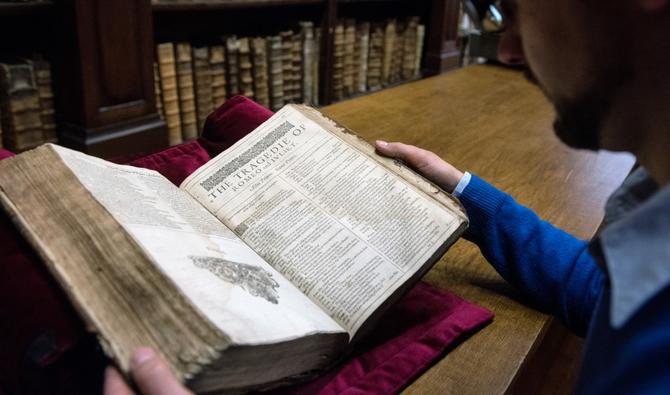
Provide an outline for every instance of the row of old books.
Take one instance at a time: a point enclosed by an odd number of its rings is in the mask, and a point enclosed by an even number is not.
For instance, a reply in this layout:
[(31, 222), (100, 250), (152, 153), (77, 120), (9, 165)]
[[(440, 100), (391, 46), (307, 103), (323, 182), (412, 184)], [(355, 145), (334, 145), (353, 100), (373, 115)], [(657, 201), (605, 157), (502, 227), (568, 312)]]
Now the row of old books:
[(0, 64), (0, 146), (15, 152), (20, 152), (30, 149), (47, 142), (56, 142), (56, 128), (54, 118), (54, 97), (52, 88), (51, 71), (50, 64), (37, 54), (31, 59), (24, 59)]
[(186, 42), (157, 44), (157, 61), (154, 74), (158, 110), (166, 122), (171, 145), (196, 138), (203, 127), (207, 116), (230, 96), (242, 94), (275, 111), (287, 103), (303, 102), (317, 105), (318, 89), (318, 51), (319, 29), (315, 29), (312, 22), (301, 22), (299, 31), (283, 31), (276, 36), (262, 37), (245, 37), (227, 36), (215, 45), (199, 45)]
[[(222, 38), (214, 45), (200, 45), (187, 42), (162, 43), (157, 46), (157, 62), (155, 66), (155, 86), (158, 110), (166, 122), (171, 145), (196, 138), (203, 128), (206, 117), (229, 97), (242, 94), (277, 112), (285, 103), (319, 104), (319, 67), (321, 32), (312, 22), (301, 22), (298, 30), (281, 32), (277, 35), (265, 37), (243, 37), (229, 36)], [(337, 24), (334, 33), (334, 55), (331, 100), (337, 100), (415, 78), (419, 75), (425, 31), (417, 16), (378, 22), (357, 22), (350, 18)]]
[(415, 78), (420, 75), (420, 64), (423, 52), (423, 43), (425, 35), (425, 26), (419, 23), (419, 17), (410, 17), (405, 19), (389, 19), (383, 22), (367, 22), (357, 23), (353, 20), (344, 20), (336, 25), (334, 37), (333, 100), (339, 100), (355, 94), (379, 89), (386, 86)]

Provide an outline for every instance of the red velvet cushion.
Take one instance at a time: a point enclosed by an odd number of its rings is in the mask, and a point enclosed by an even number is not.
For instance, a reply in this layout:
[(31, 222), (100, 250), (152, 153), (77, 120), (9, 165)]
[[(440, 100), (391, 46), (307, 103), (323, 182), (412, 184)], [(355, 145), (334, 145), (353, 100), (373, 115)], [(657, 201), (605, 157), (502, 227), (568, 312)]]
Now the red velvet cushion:
[[(0, 387), (11, 393), (18, 393), (40, 381), (39, 385), (51, 392), (86, 392), (100, 384), (103, 363), (89, 361), (99, 359), (86, 335), (82, 324), (59, 289), (54, 283), (37, 257), (19, 235), (3, 211), (0, 220), (0, 323), (2, 330), (0, 337)], [(333, 394), (345, 391), (355, 393), (394, 393), (400, 390), (444, 352), (450, 343), (463, 333), (473, 330), (492, 318), (490, 311), (465, 301), (446, 291), (441, 291), (421, 283), (387, 313), (380, 322), (375, 336), (362, 345), (358, 354), (316, 381), (297, 387), (280, 390), (281, 393), (314, 393)], [(201, 139), (129, 162), (134, 166), (156, 169), (177, 186), (196, 169), (254, 129), (272, 115), (270, 111), (248, 99), (239, 96), (232, 98), (208, 117)], [(0, 159), (9, 154), (0, 150)]]

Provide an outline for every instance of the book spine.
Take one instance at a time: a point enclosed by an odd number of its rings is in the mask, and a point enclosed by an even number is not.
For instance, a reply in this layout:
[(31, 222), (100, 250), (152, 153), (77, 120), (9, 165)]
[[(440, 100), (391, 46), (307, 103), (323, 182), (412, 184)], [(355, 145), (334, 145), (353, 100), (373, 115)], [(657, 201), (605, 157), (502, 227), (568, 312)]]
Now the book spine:
[(277, 112), (285, 103), (284, 98), (283, 61), (282, 48), (283, 50), (282, 40), (281, 36), (271, 36), (266, 39), (267, 43), (268, 58), (269, 80), (270, 109)]
[(315, 28), (315, 37), (314, 54), (312, 62), (313, 66), (313, 82), (312, 89), (313, 105), (319, 105), (320, 101), (319, 99), (320, 71), (321, 47), (321, 43), (322, 37), (320, 28)]
[(197, 126), (199, 131), (203, 130), (205, 121), (207, 117), (212, 111), (213, 93), (212, 80), (212, 76), (209, 59), (209, 48), (205, 46), (203, 47), (194, 47), (192, 52), (195, 83), (195, 91), (197, 114)]
[(366, 91), (367, 85), (368, 62), (369, 50), (370, 29), (370, 25), (367, 21), (358, 25), (356, 31), (356, 40), (355, 57), (356, 73), (355, 84), (357, 93), (362, 93)]
[(38, 86), (40, 106), (40, 111), (43, 130), (43, 134), (42, 143), (56, 143), (57, 141), (55, 118), (54, 97), (52, 85), (51, 68), (50, 63), (42, 59), (34, 61), (36, 81)]
[(159, 70), (158, 62), (154, 62), (153, 65), (154, 83), (154, 87), (156, 107), (157, 112), (161, 119), (165, 120), (165, 115), (163, 105), (163, 98)]
[(407, 26), (405, 30), (403, 44), (402, 73), (402, 78), (406, 80), (412, 78), (416, 73), (415, 69), (416, 59), (415, 61), (416, 56), (417, 34), (418, 18), (413, 17), (408, 20)]
[(253, 85), (254, 83), (252, 73), (253, 73), (251, 59), (249, 40), (247, 37), (238, 39), (238, 59), (239, 81), (239, 89), (241, 94), (252, 99), (254, 98), (254, 92)]
[(282, 64), (282, 74), (283, 82), (284, 102), (287, 103), (292, 102), (293, 98), (293, 67), (291, 55), (293, 46), (292, 39), (293, 33), (289, 31), (280, 32), (282, 50), (281, 48)]
[(302, 54), (302, 98), (305, 103), (314, 104), (315, 102), (313, 94), (314, 92), (313, 86), (315, 82), (314, 77), (314, 65), (315, 49), (314, 28), (312, 22), (301, 22)]
[(292, 101), (298, 103), (303, 101), (302, 90), (303, 81), (302, 78), (303, 61), (302, 60), (303, 57), (302, 40), (300, 32), (292, 34), (291, 62), (292, 64), (292, 75), (293, 79), (291, 93)]
[(157, 54), (162, 94), (163, 92), (163, 105), (168, 133), (169, 145), (175, 145), (182, 142), (182, 136), (180, 106), (177, 88), (177, 82), (174, 51), (174, 47), (172, 43), (162, 43), (157, 46)]
[(3, 114), (2, 120), (3, 126), (3, 145), (10, 150), (18, 153), (33, 148), (42, 143), (43, 139), (43, 129), (38, 85), (35, 78), (34, 68), (31, 63), (21, 63), (19, 64), (0, 64), (0, 88), (1, 92), (0, 107)]
[(211, 73), (212, 84), (212, 102), (211, 111), (222, 105), (225, 101), (227, 96), (226, 62), (225, 53), (225, 47), (222, 45), (217, 45), (209, 47), (209, 61)]
[(182, 129), (182, 138), (186, 141), (194, 139), (198, 137), (197, 119), (196, 111), (194, 87), (193, 72), (192, 49), (190, 44), (186, 42), (181, 42), (176, 44), (176, 54), (178, 91), (181, 115)]
[(238, 60), (239, 48), (239, 44), (236, 36), (231, 36), (226, 38), (226, 54), (227, 76), (226, 80), (228, 84), (228, 92), (229, 96), (234, 96), (240, 94), (239, 81), (239, 65)]
[(425, 35), (425, 25), (417, 25), (417, 42), (416, 46), (415, 67), (415, 75), (417, 76), (421, 75), (421, 64), (423, 52), (423, 46)]
[(391, 61), (391, 70), (389, 78), (389, 83), (396, 83), (401, 80), (403, 56), (405, 27), (404, 23), (396, 22), (396, 33), (393, 46), (393, 53)]
[(334, 37), (334, 53), (333, 76), (332, 87), (334, 100), (341, 100), (344, 96), (343, 80), (344, 74), (344, 55), (345, 49), (344, 26), (342, 22), (338, 22), (335, 28)]
[(255, 99), (258, 103), (266, 107), (270, 108), (270, 102), (268, 80), (268, 64), (267, 47), (266, 38), (258, 37), (251, 40), (251, 44), (253, 71), (253, 75)]
[(384, 29), (382, 25), (377, 23), (371, 25), (368, 61), (367, 84), (369, 90), (377, 90), (381, 88), (382, 84), (383, 53), (384, 43)]
[(345, 20), (344, 33), (344, 40), (343, 79), (342, 83), (344, 96), (351, 96), (354, 92), (354, 85), (355, 77), (354, 79), (355, 69), (354, 61), (355, 49), (355, 39), (356, 35), (355, 28), (355, 22), (350, 19)]
[(396, 32), (396, 23), (395, 19), (391, 19), (386, 22), (384, 33), (382, 65), (381, 84), (386, 85), (390, 82), (393, 53), (394, 55)]

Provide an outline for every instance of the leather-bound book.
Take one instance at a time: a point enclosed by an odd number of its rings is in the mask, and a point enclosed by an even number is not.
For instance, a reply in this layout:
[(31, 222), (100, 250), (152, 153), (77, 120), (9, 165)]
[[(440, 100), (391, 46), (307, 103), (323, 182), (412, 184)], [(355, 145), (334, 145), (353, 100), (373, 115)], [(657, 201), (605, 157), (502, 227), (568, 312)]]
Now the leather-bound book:
[(261, 37), (250, 39), (253, 70), (254, 93), (255, 101), (264, 106), (269, 108), (270, 106), (268, 79), (268, 65), (267, 46), (266, 39)]
[(225, 48), (223, 45), (217, 45), (209, 47), (209, 60), (211, 73), (212, 87), (212, 109), (216, 109), (224, 103), (227, 97), (227, 88), (226, 67)]
[(209, 58), (209, 48), (206, 46), (193, 47), (193, 59), (195, 91), (197, 114), (197, 123), (198, 135), (203, 130), (204, 124), (207, 117), (213, 110), (213, 99), (212, 76)]
[(183, 141), (182, 135), (180, 105), (177, 86), (177, 82), (174, 47), (173, 43), (162, 43), (157, 46), (157, 55), (161, 86), (163, 101), (163, 106), (168, 133), (169, 145), (175, 145)]

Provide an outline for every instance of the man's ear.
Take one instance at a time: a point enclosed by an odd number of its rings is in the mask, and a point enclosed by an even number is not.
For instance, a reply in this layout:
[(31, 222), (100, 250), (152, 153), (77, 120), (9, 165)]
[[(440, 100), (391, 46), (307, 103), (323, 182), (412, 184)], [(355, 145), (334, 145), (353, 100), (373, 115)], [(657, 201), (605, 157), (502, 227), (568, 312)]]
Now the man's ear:
[(668, 5), (669, 0), (637, 0), (637, 1), (644, 11), (651, 12), (659, 11), (669, 6)]

